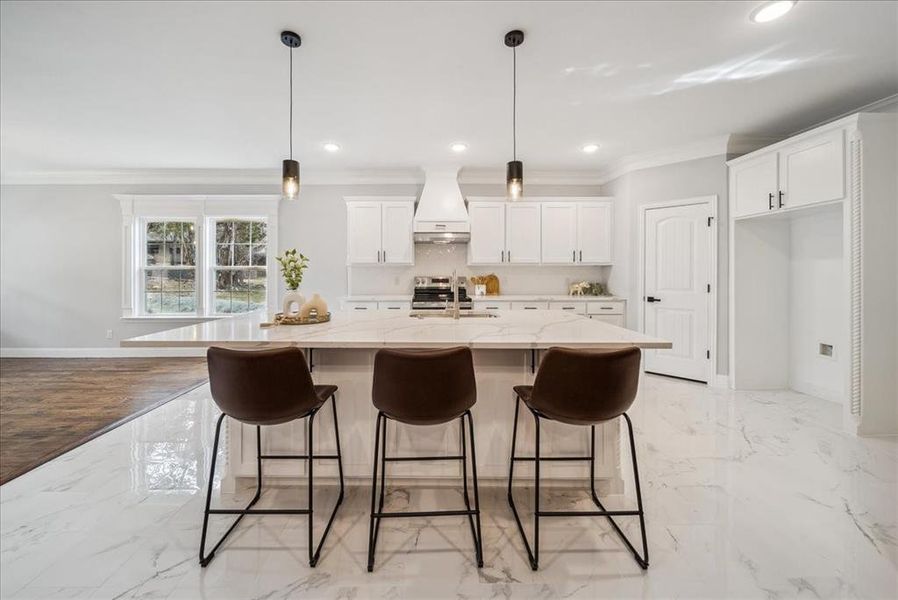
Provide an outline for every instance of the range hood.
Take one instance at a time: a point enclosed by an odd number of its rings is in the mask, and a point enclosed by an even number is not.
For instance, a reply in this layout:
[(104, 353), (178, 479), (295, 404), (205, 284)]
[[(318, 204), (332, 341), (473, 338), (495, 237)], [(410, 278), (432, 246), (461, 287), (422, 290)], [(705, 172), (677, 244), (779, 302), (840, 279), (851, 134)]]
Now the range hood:
[(459, 169), (455, 167), (441, 167), (439, 168), (425, 168), (425, 183), (415, 212), (413, 228), (415, 242), (444, 244), (455, 243), (467, 243), (470, 238), (470, 225), (468, 215), (457, 179)]

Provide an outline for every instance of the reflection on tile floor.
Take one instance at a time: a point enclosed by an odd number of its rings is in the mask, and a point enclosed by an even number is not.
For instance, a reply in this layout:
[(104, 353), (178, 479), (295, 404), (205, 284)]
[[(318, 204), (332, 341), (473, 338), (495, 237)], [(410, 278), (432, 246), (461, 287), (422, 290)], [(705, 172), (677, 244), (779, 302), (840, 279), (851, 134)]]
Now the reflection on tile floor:
[[(541, 531), (541, 571), (531, 572), (501, 488), (482, 488), (485, 568), (475, 569), (470, 533), (462, 518), (384, 521), (373, 575), (365, 572), (369, 490), (351, 487), (317, 569), (308, 568), (304, 517), (248, 517), (206, 570), (197, 566), (197, 552), (206, 474), (216, 414), (205, 386), (0, 487), (0, 597), (5, 598), (490, 598), (585, 598), (676, 597), (685, 598), (898, 597), (898, 443), (893, 439), (858, 439), (839, 432), (839, 406), (792, 392), (738, 393), (648, 376), (634, 415), (647, 512), (651, 568), (642, 573), (607, 525), (600, 520), (544, 519)], [(391, 489), (390, 506), (441, 507), (460, 505), (460, 494), (452, 489)], [(302, 504), (303, 488), (278, 487), (267, 490), (262, 502), (269, 505)], [(576, 489), (553, 493), (553, 506), (588, 507), (588, 496)], [(335, 490), (324, 488), (316, 496), (319, 530)], [(251, 493), (215, 496), (223, 504), (241, 504)], [(526, 511), (527, 490), (518, 495)], [(634, 522), (626, 530), (638, 536)]]

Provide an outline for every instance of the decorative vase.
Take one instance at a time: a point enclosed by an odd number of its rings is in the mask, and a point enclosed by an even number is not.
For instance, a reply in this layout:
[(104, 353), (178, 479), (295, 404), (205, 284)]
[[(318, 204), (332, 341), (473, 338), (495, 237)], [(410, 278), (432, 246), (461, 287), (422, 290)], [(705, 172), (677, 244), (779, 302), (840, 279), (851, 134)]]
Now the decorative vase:
[(300, 314), (301, 318), (308, 318), (314, 310), (319, 318), (325, 316), (328, 311), (327, 303), (322, 299), (318, 293), (315, 293), (310, 300), (301, 307)]
[(291, 316), (295, 316), (300, 313), (301, 309), (305, 303), (305, 298), (297, 289), (287, 290), (283, 298), (282, 305), (282, 312), (285, 317)]

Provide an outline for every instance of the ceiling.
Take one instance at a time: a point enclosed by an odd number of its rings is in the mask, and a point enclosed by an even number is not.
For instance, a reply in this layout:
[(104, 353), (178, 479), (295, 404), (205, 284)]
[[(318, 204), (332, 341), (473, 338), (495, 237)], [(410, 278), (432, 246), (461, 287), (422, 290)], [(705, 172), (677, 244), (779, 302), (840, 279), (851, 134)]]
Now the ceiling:
[[(518, 154), (528, 169), (593, 170), (625, 157), (733, 133), (767, 135), (790, 133), (898, 91), (898, 2), (815, 2), (803, 0), (783, 19), (760, 26), (747, 18), (759, 2), (477, 2), (294, 2), (3, 2), (0, 14), (0, 167), (3, 173), (117, 169), (255, 169), (276, 167), (287, 152), (288, 49), (279, 42), (279, 31), (289, 27), (302, 35), (303, 46), (295, 51), (295, 155), (306, 169), (380, 169), (451, 163), (473, 168), (501, 168), (511, 157), (511, 51), (502, 44), (506, 30), (523, 28), (527, 38), (518, 51)], [(458, 156), (448, 149), (454, 141), (466, 141), (470, 150)], [(578, 149), (587, 142), (599, 143), (600, 151), (588, 156)], [(343, 148), (333, 155), (321, 148), (330, 140)]]

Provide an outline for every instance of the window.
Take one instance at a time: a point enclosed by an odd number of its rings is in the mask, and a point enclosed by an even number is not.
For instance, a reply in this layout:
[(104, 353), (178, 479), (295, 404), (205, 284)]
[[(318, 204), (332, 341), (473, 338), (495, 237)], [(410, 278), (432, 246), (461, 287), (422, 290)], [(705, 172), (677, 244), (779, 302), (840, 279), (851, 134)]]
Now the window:
[(121, 204), (123, 217), (122, 242), (122, 314), (124, 318), (198, 318), (229, 315), (261, 310), (276, 311), (278, 269), (269, 268), (268, 260), (277, 252), (278, 195), (222, 195), (212, 196), (190, 195), (115, 195)]
[(267, 255), (267, 222), (256, 220), (218, 220), (214, 222), (215, 238), (215, 259), (211, 277), (214, 282), (213, 313), (220, 314), (246, 312), (264, 308), (266, 303)]
[(164, 314), (195, 313), (197, 305), (196, 298), (196, 262), (197, 248), (194, 222), (188, 221), (172, 221), (150, 220), (145, 222), (144, 238), (143, 283), (143, 307), (146, 314)]

